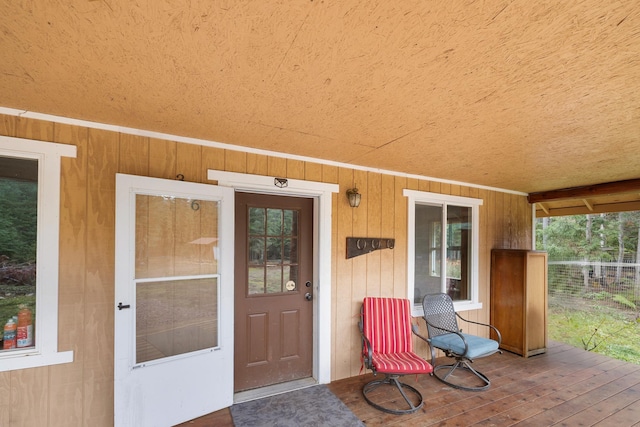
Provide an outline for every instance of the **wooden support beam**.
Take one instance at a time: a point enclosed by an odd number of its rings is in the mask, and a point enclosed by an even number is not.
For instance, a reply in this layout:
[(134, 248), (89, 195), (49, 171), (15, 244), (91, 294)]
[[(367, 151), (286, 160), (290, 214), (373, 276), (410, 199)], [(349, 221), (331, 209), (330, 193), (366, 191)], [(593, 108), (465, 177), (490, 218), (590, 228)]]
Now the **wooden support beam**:
[(588, 209), (593, 212), (594, 209), (592, 204), (586, 199), (582, 199), (583, 202)]
[(549, 210), (545, 205), (544, 203), (538, 203), (538, 206), (544, 211), (546, 215), (548, 215), (550, 214)]
[(587, 206), (562, 207), (554, 208), (549, 208), (549, 213), (548, 214), (541, 210), (536, 212), (536, 218), (576, 215), (589, 214), (609, 213), (613, 212), (636, 211), (640, 210), (640, 201), (633, 201), (629, 202), (595, 205), (593, 207), (593, 211), (588, 210)]
[(615, 194), (632, 192), (640, 190), (640, 179), (635, 179), (585, 186), (562, 189), (531, 193), (528, 196), (528, 203), (538, 203), (553, 200), (585, 198)]

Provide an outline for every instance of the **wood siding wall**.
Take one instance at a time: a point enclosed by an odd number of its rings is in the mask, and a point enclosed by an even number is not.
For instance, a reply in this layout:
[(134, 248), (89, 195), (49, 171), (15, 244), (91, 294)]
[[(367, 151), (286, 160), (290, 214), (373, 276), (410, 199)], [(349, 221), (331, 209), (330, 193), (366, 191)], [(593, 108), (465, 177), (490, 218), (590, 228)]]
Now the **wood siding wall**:
[[(0, 115), (0, 135), (77, 145), (77, 159), (62, 159), (59, 301), (59, 350), (74, 350), (74, 363), (0, 373), (0, 425), (25, 426), (111, 426), (113, 422), (113, 390), (115, 173), (123, 173), (170, 179), (181, 173), (186, 181), (205, 183), (208, 169), (300, 179), (340, 184), (340, 193), (333, 196), (332, 228), (332, 380), (359, 375), (361, 364), (359, 356), (360, 338), (356, 327), (361, 301), (365, 295), (406, 297), (407, 255), (407, 199), (401, 194), (404, 188), (484, 199), (480, 211), (480, 297), (483, 309), (466, 313), (471, 320), (489, 321), (490, 249), (495, 248), (514, 248), (531, 249), (532, 211), (525, 197), (498, 192), (299, 161), (124, 134), (102, 130)], [(345, 259), (347, 236), (395, 237), (395, 249), (378, 251), (351, 259)], [(360, 208), (349, 208), (344, 191), (356, 185), (363, 195)], [(417, 349), (427, 356), (426, 347), (420, 343)]]

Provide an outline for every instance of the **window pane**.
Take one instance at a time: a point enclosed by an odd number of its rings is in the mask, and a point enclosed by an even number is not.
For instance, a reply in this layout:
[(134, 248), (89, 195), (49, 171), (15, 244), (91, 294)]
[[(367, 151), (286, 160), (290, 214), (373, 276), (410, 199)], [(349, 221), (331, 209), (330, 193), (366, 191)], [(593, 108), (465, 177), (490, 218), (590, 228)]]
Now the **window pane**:
[(265, 260), (264, 258), (265, 246), (265, 238), (261, 237), (249, 237), (249, 255), (248, 259), (250, 264), (264, 264)]
[(275, 266), (267, 266), (267, 280), (266, 293), (278, 293), (283, 292), (282, 267), (279, 265)]
[(218, 281), (214, 278), (138, 283), (136, 287), (136, 364), (148, 361), (218, 346)]
[(38, 160), (0, 157), (0, 326), (8, 325), (7, 331), (0, 335), (1, 344), (0, 352), (6, 352), (35, 346), (36, 286), (37, 207), (38, 199)]
[(265, 235), (265, 209), (261, 208), (249, 208), (249, 235)]
[(447, 270), (447, 292), (453, 300), (465, 300), (470, 299), (470, 278), (469, 274), (470, 270), (471, 250), (471, 235), (472, 223), (471, 218), (472, 208), (449, 205), (447, 208), (447, 231), (446, 235), (447, 241), (447, 258), (446, 262)]
[(265, 266), (255, 267), (252, 266), (248, 268), (248, 286), (247, 293), (248, 295), (261, 294), (265, 293)]
[(268, 262), (273, 263), (278, 262), (276, 263), (281, 263), (282, 261), (283, 239), (281, 238), (269, 237), (267, 240), (267, 258)]
[(272, 236), (278, 236), (282, 235), (283, 227), (283, 211), (280, 209), (267, 209), (267, 235)]
[(286, 238), (284, 239), (283, 240), (283, 258), (282, 262), (284, 263), (288, 263), (295, 262), (296, 253), (292, 252), (292, 239), (290, 238)]
[(284, 210), (284, 226), (283, 235), (297, 235), (297, 216), (298, 212), (293, 210)]
[(441, 292), (442, 287), (440, 275), (441, 253), (442, 218), (443, 212), (443, 206), (415, 204), (415, 275), (414, 302), (421, 303), (423, 298), (426, 294)]

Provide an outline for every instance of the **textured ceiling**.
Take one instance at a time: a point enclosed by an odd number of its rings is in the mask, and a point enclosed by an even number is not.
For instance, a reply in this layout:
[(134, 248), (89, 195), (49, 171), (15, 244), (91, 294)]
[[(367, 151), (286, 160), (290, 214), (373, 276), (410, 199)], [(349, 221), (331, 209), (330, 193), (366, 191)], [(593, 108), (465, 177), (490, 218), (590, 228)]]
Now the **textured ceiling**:
[(640, 8), (637, 1), (568, 0), (560, 1), (450, 0), (446, 1), (404, 0), (222, 1), (200, 0), (72, 0), (22, 1), (0, 0), (0, 106), (154, 131), (525, 192), (530, 192), (640, 178)]

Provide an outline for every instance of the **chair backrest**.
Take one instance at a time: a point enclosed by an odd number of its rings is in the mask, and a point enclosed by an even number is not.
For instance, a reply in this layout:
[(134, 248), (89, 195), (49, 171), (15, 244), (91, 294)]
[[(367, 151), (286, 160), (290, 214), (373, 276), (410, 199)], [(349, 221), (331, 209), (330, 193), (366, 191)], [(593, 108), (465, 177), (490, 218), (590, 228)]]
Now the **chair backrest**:
[(413, 347), (411, 327), (411, 317), (410, 304), (408, 299), (370, 297), (365, 297), (362, 308), (363, 334), (369, 339), (373, 352), (388, 354), (388, 353), (409, 352), (413, 352)]
[(450, 297), (444, 293), (429, 294), (424, 297), (423, 302), (424, 317), (427, 323), (428, 334), (431, 338), (449, 333), (452, 331), (459, 331), (456, 315), (453, 303)]

